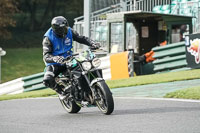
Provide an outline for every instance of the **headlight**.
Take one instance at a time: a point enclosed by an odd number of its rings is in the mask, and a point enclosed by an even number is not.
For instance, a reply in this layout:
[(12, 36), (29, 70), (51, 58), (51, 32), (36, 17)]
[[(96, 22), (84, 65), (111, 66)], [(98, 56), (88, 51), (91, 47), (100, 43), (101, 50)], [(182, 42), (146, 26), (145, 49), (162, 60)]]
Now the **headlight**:
[(90, 62), (83, 62), (82, 65), (83, 69), (87, 71), (91, 69), (92, 66)]
[(97, 58), (95, 58), (92, 60), (92, 64), (95, 68), (100, 66), (101, 64), (101, 60)]

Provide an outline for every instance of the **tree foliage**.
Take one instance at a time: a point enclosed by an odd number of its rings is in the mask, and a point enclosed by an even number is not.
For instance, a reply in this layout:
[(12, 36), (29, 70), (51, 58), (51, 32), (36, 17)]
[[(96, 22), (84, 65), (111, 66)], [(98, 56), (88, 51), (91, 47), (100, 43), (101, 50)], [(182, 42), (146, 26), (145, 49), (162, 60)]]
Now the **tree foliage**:
[(53, 17), (60, 15), (65, 17), (73, 13), (74, 14), (77, 16), (78, 16), (82, 15), (83, 9), (83, 0), (42, 0), (19, 0), (19, 8), (22, 12), (21, 16), (25, 16), (20, 18), (21, 20), (21, 22), (26, 22), (27, 29), (30, 31), (38, 31), (44, 29), (45, 26), (50, 24), (49, 20), (50, 21)]
[(13, 18), (13, 15), (18, 11), (17, 9), (17, 5), (16, 7), (17, 3), (13, 0), (0, 0), (0, 37), (7, 38), (11, 37), (11, 33), (8, 31), (8, 27), (12, 26), (13, 27), (15, 26), (16, 22)]
[[(44, 34), (50, 26), (52, 18), (56, 16), (62, 16), (66, 17), (68, 21), (70, 26), (72, 27), (74, 22), (74, 18), (83, 15), (83, 0), (0, 0), (0, 43), (1, 47), (5, 48), (24, 47), (40, 47), (41, 45), (41, 40)], [(12, 31), (13, 36), (9, 39), (5, 39), (1, 37), (3, 35), (7, 37), (9, 37), (4, 33), (8, 33), (7, 30)], [(3, 24), (1, 22), (5, 21), (8, 17), (10, 21)], [(16, 4), (12, 1), (17, 1), (17, 6), (18, 11), (16, 14)], [(4, 10), (9, 9), (9, 11), (3, 11), (2, 13), (3, 8), (5, 8)], [(4, 5), (8, 3), (9, 6)], [(11, 9), (9, 3), (10, 4), (12, 4)], [(12, 19), (12, 15), (13, 17), (15, 19)], [(11, 27), (11, 26), (15, 26), (16, 27)]]

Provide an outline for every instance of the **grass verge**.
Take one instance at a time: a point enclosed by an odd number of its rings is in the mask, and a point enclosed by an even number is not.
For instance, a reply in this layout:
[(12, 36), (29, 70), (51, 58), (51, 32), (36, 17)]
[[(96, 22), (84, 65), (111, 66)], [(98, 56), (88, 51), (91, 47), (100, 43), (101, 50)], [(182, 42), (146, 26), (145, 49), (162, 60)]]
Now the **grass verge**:
[(117, 80), (110, 80), (106, 81), (109, 87), (112, 88), (116, 88), (125, 87), (141, 85), (157, 83), (171, 82), (175, 81), (188, 80), (196, 79), (200, 78), (200, 69), (192, 69), (194, 70), (180, 71), (176, 72), (172, 72), (157, 74), (148, 75), (132, 77), (132, 78)]
[(189, 99), (195, 99), (199, 100), (200, 98), (200, 86), (196, 86), (196, 87), (189, 88), (181, 90), (180, 90), (166, 94), (164, 97), (167, 98), (174, 98)]
[(51, 96), (56, 94), (56, 92), (50, 89), (44, 89), (46, 90), (42, 90), (27, 92), (19, 94), (11, 95), (4, 95), (0, 96), (0, 101), (5, 100), (17, 99), (28, 98), (44, 97), (46, 97)]

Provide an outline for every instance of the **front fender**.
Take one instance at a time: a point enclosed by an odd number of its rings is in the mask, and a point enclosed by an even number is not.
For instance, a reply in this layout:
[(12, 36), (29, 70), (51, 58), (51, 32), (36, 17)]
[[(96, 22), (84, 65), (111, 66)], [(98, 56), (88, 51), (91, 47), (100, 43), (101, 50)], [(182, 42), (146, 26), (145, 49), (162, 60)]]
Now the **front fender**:
[(94, 86), (92, 85), (95, 84), (95, 83), (100, 81), (104, 81), (104, 79), (102, 78), (96, 78), (92, 80), (90, 84), (90, 86)]

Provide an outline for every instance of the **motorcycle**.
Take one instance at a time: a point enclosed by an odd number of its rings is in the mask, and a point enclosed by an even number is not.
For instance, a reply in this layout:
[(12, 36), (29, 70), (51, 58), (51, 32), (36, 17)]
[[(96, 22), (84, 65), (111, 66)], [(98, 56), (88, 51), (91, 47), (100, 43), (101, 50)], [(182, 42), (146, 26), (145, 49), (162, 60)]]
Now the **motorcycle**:
[(66, 97), (64, 100), (59, 97), (61, 103), (65, 110), (69, 113), (78, 113), (81, 109), (83, 107), (88, 107), (92, 106), (96, 107), (96, 106), (100, 109), (102, 113), (108, 115), (112, 113), (114, 109), (114, 103), (112, 94), (108, 86), (102, 76), (102, 70), (97, 68), (101, 65), (101, 60), (95, 56), (95, 55), (91, 49), (85, 51), (78, 54), (74, 54), (68, 57), (65, 62), (64, 61), (66, 67), (66, 71), (64, 72), (56, 78), (56, 82), (59, 84), (64, 86), (63, 92), (64, 90)]

